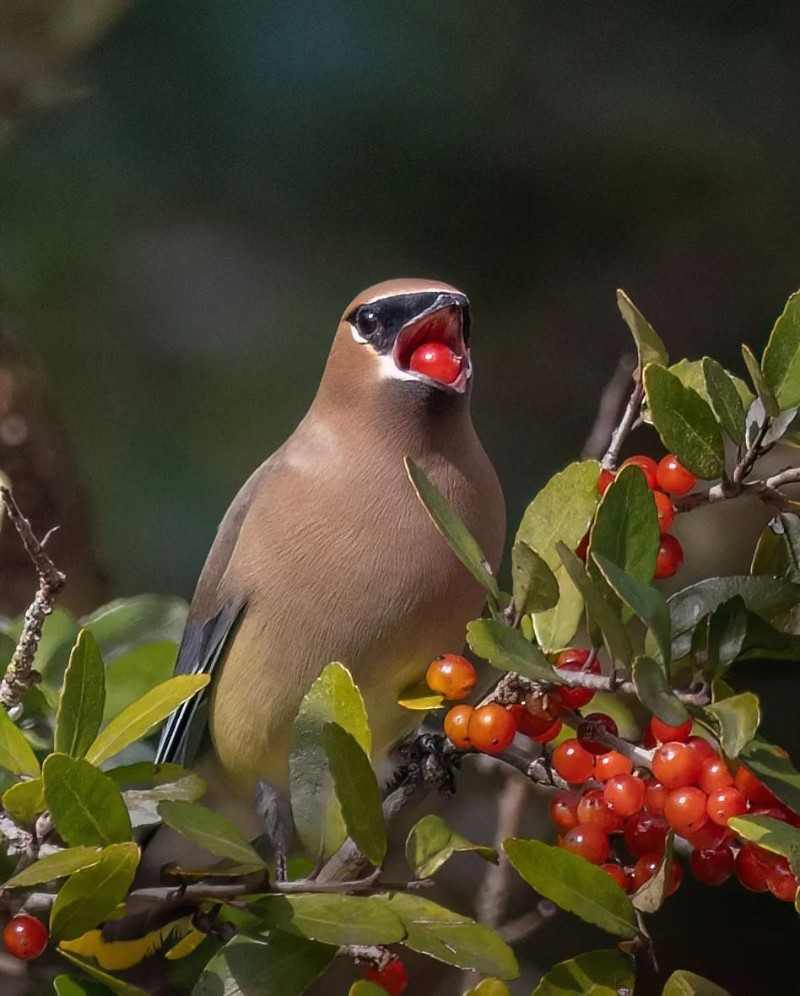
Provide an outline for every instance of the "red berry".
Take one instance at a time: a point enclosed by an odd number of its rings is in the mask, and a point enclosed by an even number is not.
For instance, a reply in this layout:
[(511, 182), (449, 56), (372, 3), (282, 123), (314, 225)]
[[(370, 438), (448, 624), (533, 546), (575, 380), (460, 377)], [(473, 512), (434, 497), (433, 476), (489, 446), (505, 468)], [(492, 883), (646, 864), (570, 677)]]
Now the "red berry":
[(590, 532), (588, 530), (584, 535), (575, 551), (576, 556), (585, 564), (587, 555), (590, 536)]
[(3, 932), (3, 942), (8, 953), (21, 960), (28, 961), (39, 957), (47, 947), (49, 938), (47, 929), (41, 921), (34, 917), (26, 914), (19, 914), (8, 921)]
[(660, 543), (656, 563), (654, 577), (658, 580), (666, 579), (674, 575), (683, 563), (684, 556), (681, 544), (672, 534), (665, 534), (660, 537)]
[(603, 495), (614, 480), (616, 475), (612, 472), (604, 468), (600, 473), (597, 484), (597, 489), (600, 495)]
[(552, 692), (553, 696), (558, 698), (563, 708), (568, 709), (580, 709), (587, 705), (592, 699), (595, 693), (590, 689), (577, 686), (571, 687), (563, 686), (559, 686)]
[(654, 715), (650, 721), (650, 729), (655, 740), (660, 743), (673, 742), (686, 742), (691, 732), (692, 724), (692, 720), (688, 719), (679, 726), (671, 726), (664, 723)]
[(617, 725), (611, 717), (603, 713), (590, 713), (578, 724), (577, 733), (577, 738), (582, 747), (593, 754), (600, 755), (611, 751), (612, 747), (603, 740), (600, 735), (604, 732), (616, 737), (618, 733)]
[(603, 783), (615, 775), (628, 775), (632, 773), (633, 767), (631, 760), (615, 750), (613, 750), (595, 757), (595, 778)]
[(551, 762), (553, 769), (568, 782), (576, 784), (582, 783), (591, 777), (594, 769), (594, 760), (593, 755), (584, 749), (575, 738), (562, 742), (552, 753)]
[(767, 853), (751, 842), (746, 842), (739, 851), (734, 863), (734, 869), (739, 882), (750, 891), (759, 892), (768, 891), (767, 878), (772, 862), (768, 860)]
[(653, 775), (668, 789), (680, 788), (696, 783), (700, 773), (701, 759), (694, 749), (688, 745), (678, 742), (668, 742), (657, 749), (653, 757), (652, 766)]
[(628, 891), (630, 883), (627, 873), (623, 867), (615, 863), (612, 862), (608, 863), (604, 863), (599, 867), (616, 882), (623, 890)]
[(775, 897), (783, 901), (794, 902), (798, 887), (798, 882), (791, 870), (788, 859), (780, 855), (769, 869), (766, 879), (766, 883), (769, 890)]
[(667, 796), (670, 791), (660, 782), (654, 779), (650, 779), (646, 784), (645, 796), (647, 809), (654, 814), (663, 816)]
[(419, 373), (445, 384), (451, 384), (457, 380), (462, 368), (462, 357), (455, 353), (449, 346), (441, 342), (430, 342), (420, 345), (412, 354), (409, 366), (412, 371)]
[(521, 731), (530, 736), (538, 735), (551, 726), (561, 713), (563, 706), (558, 697), (548, 694), (537, 694), (529, 696), (525, 702), (524, 706), (529, 718), (524, 718)]
[(733, 776), (729, 770), (725, 761), (719, 756), (705, 758), (702, 764), (699, 781), (700, 786), (707, 795), (732, 785), (734, 781)]
[(648, 811), (642, 811), (632, 816), (626, 821), (623, 838), (627, 849), (633, 856), (638, 857), (653, 851), (663, 850), (666, 837), (669, 830), (669, 825), (666, 819)]
[(694, 832), (685, 834), (685, 838), (696, 850), (715, 849), (734, 840), (735, 834), (730, 828), (721, 826), (709, 819), (704, 825)]
[(565, 831), (573, 828), (578, 823), (577, 810), (580, 798), (576, 792), (563, 790), (557, 792), (552, 799), (549, 806), (549, 815), (554, 824), (561, 830)]
[(741, 815), (747, 811), (747, 801), (738, 789), (733, 786), (729, 786), (708, 795), (707, 812), (712, 821), (722, 826), (726, 826), (730, 818)]
[(577, 806), (577, 815), (579, 824), (593, 824), (599, 826), (607, 835), (616, 832), (622, 828), (622, 819), (608, 804), (604, 798), (601, 790), (590, 790), (583, 795)]
[[(656, 874), (664, 858), (663, 850), (650, 852), (640, 857), (635, 864), (632, 875), (634, 890), (638, 890)], [(669, 867), (666, 886), (664, 891), (666, 896), (672, 895), (679, 887), (682, 877), (682, 868), (673, 858)]]
[(774, 804), (777, 800), (773, 793), (768, 789), (766, 785), (746, 768), (740, 764), (736, 772), (734, 782), (736, 787), (749, 802), (754, 803)]
[(601, 864), (606, 860), (609, 850), (609, 843), (607, 835), (595, 824), (590, 823), (576, 826), (563, 835), (558, 842), (559, 846), (595, 864)]
[(652, 491), (656, 486), (657, 465), (655, 460), (645, 455), (636, 455), (626, 459), (620, 466), (620, 471), (629, 466), (636, 466), (644, 473), (648, 488)]
[(556, 719), (550, 726), (540, 733), (536, 734), (528, 734), (531, 740), (540, 743), (548, 743), (557, 737), (561, 730), (563, 725), (561, 719)]
[(693, 849), (690, 856), (690, 867), (695, 877), (704, 884), (711, 886), (718, 886), (725, 882), (731, 875), (734, 867), (734, 855), (732, 849), (727, 844), (716, 848), (700, 849)]
[(663, 534), (668, 532), (672, 525), (676, 514), (671, 498), (661, 491), (655, 490), (653, 494), (656, 506), (659, 531)]
[(682, 836), (696, 832), (708, 821), (707, 802), (708, 797), (701, 789), (690, 786), (672, 790), (666, 798), (664, 816), (675, 831)]
[(631, 775), (618, 775), (611, 778), (606, 782), (603, 790), (604, 798), (613, 809), (621, 816), (625, 817), (633, 815), (643, 808), (645, 796), (645, 785), (642, 780)]
[(469, 726), (472, 715), (475, 710), (469, 705), (461, 705), (450, 708), (444, 719), (444, 731), (446, 735), (457, 748), (467, 749), (472, 746), (469, 736)]
[(468, 738), (474, 748), (482, 752), (492, 754), (499, 754), (509, 746), (513, 740), (516, 732), (514, 720), (508, 710), (497, 703), (490, 704), (474, 709), (469, 720), (468, 733)]
[(785, 822), (790, 822), (790, 812), (784, 807), (773, 805), (759, 804), (761, 805), (751, 805), (748, 810), (748, 816), (764, 816)]
[(656, 478), (658, 487), (670, 495), (680, 496), (689, 492), (695, 485), (697, 480), (696, 476), (679, 462), (675, 454), (668, 454), (657, 464)]
[(429, 665), (426, 675), (426, 681), (431, 690), (440, 694), (447, 700), (458, 700), (467, 697), (475, 687), (477, 680), (477, 673), (473, 665), (465, 658), (456, 654), (443, 654), (438, 657)]
[[(563, 708), (579, 709), (586, 705), (595, 696), (592, 690), (580, 687), (573, 687), (559, 686), (550, 693), (561, 702)], [(583, 671), (592, 653), (586, 648), (570, 648), (560, 653), (556, 658), (554, 666), (562, 670), (575, 672)], [(588, 669), (589, 673), (600, 674), (600, 662), (595, 657)]]
[(406, 989), (409, 979), (408, 972), (403, 962), (398, 958), (393, 958), (381, 970), (376, 966), (371, 966), (365, 974), (366, 980), (371, 982), (383, 989), (392, 996), (400, 996)]

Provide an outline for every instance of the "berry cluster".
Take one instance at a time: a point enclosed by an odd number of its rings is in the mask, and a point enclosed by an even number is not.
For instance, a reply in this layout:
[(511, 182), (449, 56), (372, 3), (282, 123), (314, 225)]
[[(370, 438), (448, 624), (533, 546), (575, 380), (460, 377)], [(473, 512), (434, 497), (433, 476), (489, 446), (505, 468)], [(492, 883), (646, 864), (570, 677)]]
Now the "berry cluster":
[[(656, 504), (660, 534), (660, 543), (654, 577), (659, 580), (673, 576), (683, 563), (684, 556), (681, 544), (670, 532), (676, 512), (671, 498), (687, 494), (696, 484), (696, 476), (680, 464), (675, 454), (668, 454), (658, 462), (647, 456), (641, 455), (632, 456), (622, 463), (620, 470), (628, 466), (636, 466), (643, 472)], [(600, 495), (604, 494), (616, 476), (612, 471), (602, 469), (597, 485)], [(576, 552), (585, 559), (588, 537), (588, 533)]]

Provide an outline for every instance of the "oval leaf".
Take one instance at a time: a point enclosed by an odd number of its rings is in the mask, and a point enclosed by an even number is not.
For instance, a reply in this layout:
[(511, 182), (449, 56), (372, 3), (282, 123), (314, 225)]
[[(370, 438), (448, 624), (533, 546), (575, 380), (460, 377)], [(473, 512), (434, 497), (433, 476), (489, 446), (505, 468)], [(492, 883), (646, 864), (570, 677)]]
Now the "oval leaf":
[(671, 626), (669, 606), (663, 595), (650, 585), (638, 580), (622, 570), (606, 557), (595, 553), (594, 559), (604, 578), (617, 595), (637, 616), (653, 635), (660, 653), (661, 661), (669, 664), (671, 652)]
[(157, 825), (162, 821), (157, 806), (163, 801), (176, 801), (195, 802), (205, 794), (206, 784), (201, 778), (193, 773), (186, 772), (183, 777), (146, 789), (131, 789), (122, 791), (122, 797), (129, 812), (133, 828)]
[(103, 852), (99, 849), (87, 847), (74, 847), (65, 849), (39, 859), (12, 877), (3, 884), (3, 889), (26, 887), (51, 882), (98, 863)]
[(722, 749), (728, 757), (735, 758), (753, 739), (758, 730), (760, 722), (760, 707), (758, 697), (749, 691), (723, 699), (706, 707), (704, 713), (712, 718), (719, 730), (719, 738)]
[(800, 405), (800, 292), (795, 292), (788, 300), (772, 331), (762, 359), (762, 369), (765, 382), (774, 396), (780, 410), (784, 410)]
[(403, 939), (405, 931), (401, 922), (379, 896), (364, 897), (335, 894), (303, 894), (284, 896), (269, 896), (259, 900), (252, 908), (261, 916), (266, 926), (328, 944), (339, 945), (350, 944), (367, 945), (396, 943)]
[(684, 705), (675, 696), (669, 684), (663, 665), (648, 657), (640, 657), (633, 663), (633, 679), (638, 697), (644, 706), (659, 719), (670, 726), (679, 726), (690, 717)]
[(20, 824), (26, 826), (33, 823), (45, 808), (42, 777), (39, 777), (31, 780), (14, 784), (3, 793), (2, 798), (3, 808)]
[(302, 996), (312, 981), (329, 965), (335, 954), (335, 948), (315, 943), (293, 935), (276, 932), (258, 938), (237, 936), (222, 947), (207, 964), (192, 991), (192, 996), (275, 996)]
[(767, 413), (773, 417), (778, 416), (780, 412), (780, 407), (765, 379), (757, 360), (749, 346), (743, 344), (741, 348), (743, 358), (757, 395)]
[(557, 964), (541, 979), (531, 996), (617, 996), (621, 992), (632, 992), (635, 979), (631, 959), (616, 950), (598, 950), (585, 953), (577, 957)]
[(0, 707), (0, 766), (17, 775), (28, 775), (35, 779), (40, 773), (40, 766), (32, 748), (20, 729), (9, 716), (5, 708)]
[(326, 723), (323, 729), (324, 744), (337, 798), (339, 802), (348, 834), (366, 859), (376, 867), (380, 866), (385, 856), (387, 843), (386, 830), (382, 808), (382, 794), (369, 760), (354, 737), (336, 723)]
[(174, 800), (160, 802), (158, 806), (159, 815), (165, 824), (211, 854), (227, 859), (237, 864), (255, 869), (266, 867), (265, 863), (244, 837), (239, 829), (225, 817), (207, 808), (191, 802)]
[(702, 367), (707, 397), (714, 413), (723, 429), (736, 445), (742, 444), (745, 436), (745, 410), (742, 398), (730, 374), (716, 361), (705, 356), (702, 361)]
[(559, 587), (557, 579), (546, 562), (524, 542), (516, 542), (512, 550), (512, 564), (513, 598), (516, 610), (519, 614), (545, 611), (554, 607), (559, 599)]
[(102, 846), (129, 841), (132, 833), (131, 823), (122, 797), (111, 779), (84, 759), (75, 759), (63, 754), (51, 754), (43, 764), (44, 798), (56, 828), (63, 839), (70, 846), (91, 845)]
[(619, 288), (616, 293), (618, 306), (621, 314), (629, 328), (636, 344), (638, 356), (638, 367), (640, 371), (650, 362), (664, 365), (668, 364), (668, 354), (664, 343), (647, 320), (636, 307), (625, 292)]
[(69, 659), (59, 700), (54, 743), (54, 750), (78, 758), (83, 757), (97, 736), (102, 722), (105, 700), (105, 669), (96, 641), (88, 630), (83, 629), (79, 633)]
[(55, 899), (50, 916), (50, 932), (53, 937), (62, 940), (73, 940), (96, 926), (115, 910), (118, 904), (124, 900), (132, 883), (139, 861), (139, 848), (134, 842), (110, 845), (102, 851), (96, 863), (74, 873), (62, 887)]
[(444, 819), (437, 815), (431, 814), (420, 819), (411, 830), (406, 841), (406, 858), (415, 875), (421, 878), (431, 877), (456, 851), (470, 851), (485, 859), (497, 864), (498, 854), (493, 848), (476, 845), (448, 825)]
[(467, 627), (467, 642), (474, 653), (502, 671), (513, 671), (534, 680), (563, 683), (541, 651), (526, 640), (518, 630), (512, 629), (495, 620), (479, 619), (469, 623)]
[(429, 711), (442, 708), (447, 704), (443, 696), (432, 691), (427, 683), (423, 681), (407, 688), (402, 692), (398, 700), (398, 705), (413, 711)]

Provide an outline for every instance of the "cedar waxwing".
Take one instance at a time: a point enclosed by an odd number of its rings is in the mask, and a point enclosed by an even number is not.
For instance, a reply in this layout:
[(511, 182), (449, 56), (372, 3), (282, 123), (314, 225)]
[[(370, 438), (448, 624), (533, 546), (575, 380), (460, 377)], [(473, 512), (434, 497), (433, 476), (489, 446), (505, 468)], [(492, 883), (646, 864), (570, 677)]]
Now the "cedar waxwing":
[(393, 280), (365, 290), (347, 308), (339, 324), (316, 397), (294, 434), (246, 482), (223, 519), (197, 585), (177, 660), (176, 673), (214, 673), (207, 701), (192, 700), (169, 719), (156, 758), (189, 764), (210, 733), (210, 744), (225, 792), (252, 803), (255, 786), (262, 779), (280, 791), (287, 787), (293, 721), (305, 692), (330, 660), (345, 663), (364, 696), (373, 733), (373, 762), (380, 763), (392, 746), (415, 726), (419, 715), (396, 705), (401, 691), (420, 680), (433, 657), (463, 647), (466, 622), (480, 612), (485, 594), (435, 529), (409, 482), (404, 465), (406, 454), (420, 465), (474, 534), (493, 568), (497, 567), (505, 535), (504, 499), (496, 474), (474, 431), (469, 409), (472, 368), (469, 346), (470, 321), (468, 297), (444, 283), (421, 280)]

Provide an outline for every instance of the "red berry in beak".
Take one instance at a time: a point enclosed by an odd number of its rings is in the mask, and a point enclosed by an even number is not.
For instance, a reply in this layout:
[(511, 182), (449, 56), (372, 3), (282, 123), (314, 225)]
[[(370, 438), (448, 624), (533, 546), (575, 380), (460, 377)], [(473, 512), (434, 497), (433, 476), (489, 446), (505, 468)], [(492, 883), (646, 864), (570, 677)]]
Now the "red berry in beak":
[(428, 342), (418, 347), (412, 354), (409, 366), (412, 371), (426, 376), (445, 384), (451, 384), (456, 381), (461, 371), (461, 358), (446, 344), (439, 342)]

